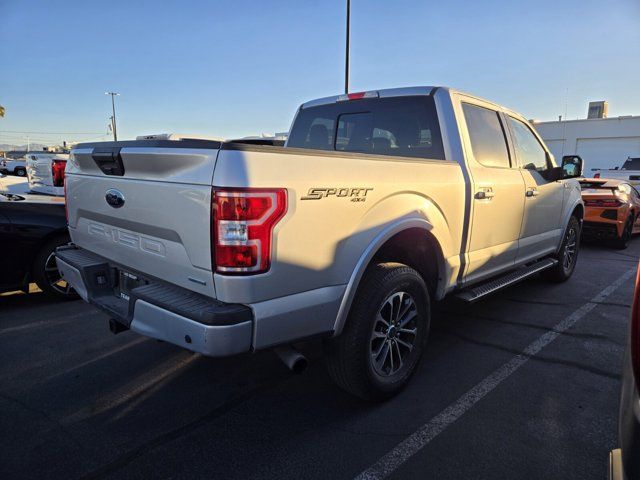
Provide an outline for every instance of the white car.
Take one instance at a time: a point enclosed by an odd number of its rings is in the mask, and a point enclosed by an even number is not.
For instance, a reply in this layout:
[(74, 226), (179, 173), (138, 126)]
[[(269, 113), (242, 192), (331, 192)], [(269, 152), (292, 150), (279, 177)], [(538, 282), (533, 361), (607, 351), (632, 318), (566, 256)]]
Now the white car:
[(26, 160), (29, 188), (31, 192), (60, 196), (64, 196), (64, 183), (66, 163), (69, 157), (69, 154), (49, 152), (31, 152), (26, 155)]
[(468, 302), (541, 272), (552, 282), (566, 281), (573, 273), (577, 260), (584, 207), (577, 179), (583, 169), (580, 157), (564, 158), (560, 167), (525, 117), (493, 103), (444, 87), (413, 87), (355, 93), (305, 102), (298, 111), (285, 146), (189, 139), (128, 141), (76, 145), (69, 160), (66, 183), (69, 231), (74, 245), (56, 252), (59, 270), (81, 297), (109, 314), (113, 332), (129, 329), (210, 356), (225, 356), (272, 347), (295, 372), (305, 363), (289, 344), (304, 339), (324, 336), (328, 370), (338, 385), (359, 397), (372, 400), (393, 396), (408, 382), (426, 346), (433, 303), (451, 293)]
[(25, 158), (17, 159), (12, 159), (4, 157), (0, 159), (0, 172), (7, 174), (13, 174), (18, 176), (23, 177), (27, 175), (27, 166)]

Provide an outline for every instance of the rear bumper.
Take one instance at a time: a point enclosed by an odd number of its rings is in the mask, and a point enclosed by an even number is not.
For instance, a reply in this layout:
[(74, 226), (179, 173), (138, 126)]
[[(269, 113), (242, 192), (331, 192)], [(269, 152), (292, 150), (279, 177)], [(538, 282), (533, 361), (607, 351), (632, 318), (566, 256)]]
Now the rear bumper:
[(617, 222), (595, 222), (586, 220), (583, 222), (582, 233), (583, 237), (587, 239), (601, 240), (614, 239), (619, 237), (618, 227)]
[[(623, 370), (619, 417), (619, 459), (621, 466), (622, 478), (627, 479), (640, 479), (640, 394), (634, 378), (633, 366), (631, 357), (630, 346), (626, 348)], [(616, 457), (614, 461), (619, 461)]]
[(226, 304), (162, 281), (150, 280), (148, 284), (132, 289), (128, 299), (116, 296), (118, 278), (117, 267), (104, 258), (74, 246), (60, 247), (56, 253), (58, 268), (63, 278), (69, 282), (83, 299), (105, 312), (112, 318), (134, 331), (146, 336), (166, 341), (205, 355), (214, 357), (227, 356), (249, 351), (252, 343), (253, 315), (252, 309), (244, 305)]
[(621, 449), (615, 449), (610, 452), (609, 457), (608, 480), (625, 480), (623, 469), (622, 460)]

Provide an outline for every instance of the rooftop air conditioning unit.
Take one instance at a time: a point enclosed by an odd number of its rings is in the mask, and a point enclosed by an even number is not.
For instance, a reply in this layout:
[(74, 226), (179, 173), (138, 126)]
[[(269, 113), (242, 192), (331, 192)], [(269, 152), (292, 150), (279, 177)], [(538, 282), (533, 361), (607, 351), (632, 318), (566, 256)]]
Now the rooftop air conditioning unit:
[(595, 101), (589, 102), (588, 113), (588, 119), (607, 118), (608, 116), (608, 101)]

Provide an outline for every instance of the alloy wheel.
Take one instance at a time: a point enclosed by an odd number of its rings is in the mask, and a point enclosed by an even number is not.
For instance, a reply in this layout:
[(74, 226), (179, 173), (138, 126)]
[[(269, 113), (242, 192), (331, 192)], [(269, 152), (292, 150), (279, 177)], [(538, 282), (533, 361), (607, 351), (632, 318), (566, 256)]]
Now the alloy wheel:
[(568, 271), (572, 266), (575, 260), (577, 251), (577, 233), (575, 228), (571, 227), (567, 233), (567, 239), (564, 251), (563, 260), (563, 268)]
[(417, 306), (412, 296), (405, 292), (398, 292), (389, 296), (383, 303), (376, 316), (370, 341), (370, 351), (371, 361), (374, 371), (379, 375), (385, 377), (392, 376), (403, 368), (408, 357), (415, 346), (418, 332), (418, 313)]

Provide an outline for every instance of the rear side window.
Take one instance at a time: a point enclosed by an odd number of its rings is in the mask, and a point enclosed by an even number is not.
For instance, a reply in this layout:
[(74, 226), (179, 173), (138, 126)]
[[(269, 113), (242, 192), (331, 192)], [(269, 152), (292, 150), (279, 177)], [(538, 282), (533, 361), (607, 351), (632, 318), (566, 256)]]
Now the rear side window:
[(510, 168), (510, 159), (503, 127), (497, 112), (486, 108), (466, 103), (463, 103), (463, 110), (473, 152), (474, 158), (481, 164), (488, 167), (499, 167)]
[(444, 151), (434, 102), (431, 96), (409, 96), (403, 97), (364, 99), (341, 102), (302, 109), (296, 118), (287, 143), (288, 147), (339, 151), (372, 154), (415, 157), (444, 160)]

